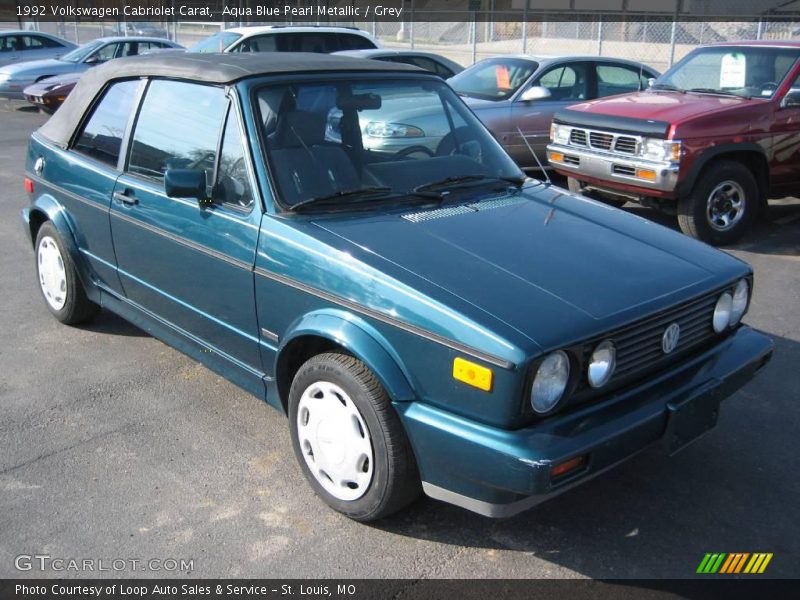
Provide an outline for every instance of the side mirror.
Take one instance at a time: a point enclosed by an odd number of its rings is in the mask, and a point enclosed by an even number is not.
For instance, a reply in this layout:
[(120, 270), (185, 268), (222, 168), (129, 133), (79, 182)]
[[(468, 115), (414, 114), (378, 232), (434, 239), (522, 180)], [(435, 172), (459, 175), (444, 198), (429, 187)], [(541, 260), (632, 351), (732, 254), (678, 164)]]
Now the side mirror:
[(525, 102), (547, 99), (551, 98), (551, 94), (550, 90), (544, 87), (540, 86), (533, 86), (526, 90), (520, 97), (520, 101)]
[(652, 77), (647, 79), (648, 87), (648, 88), (652, 88), (656, 80), (656, 79)]
[(86, 64), (91, 65), (93, 66), (101, 63), (104, 62), (99, 56), (95, 55), (87, 58), (84, 62)]
[(781, 102), (781, 108), (793, 108), (800, 107), (800, 89), (791, 89), (786, 95)]
[(206, 178), (206, 174), (205, 170), (199, 169), (168, 169), (165, 173), (164, 179), (166, 196), (170, 197), (179, 198), (192, 198), (196, 199), (201, 203), (206, 203), (210, 198)]

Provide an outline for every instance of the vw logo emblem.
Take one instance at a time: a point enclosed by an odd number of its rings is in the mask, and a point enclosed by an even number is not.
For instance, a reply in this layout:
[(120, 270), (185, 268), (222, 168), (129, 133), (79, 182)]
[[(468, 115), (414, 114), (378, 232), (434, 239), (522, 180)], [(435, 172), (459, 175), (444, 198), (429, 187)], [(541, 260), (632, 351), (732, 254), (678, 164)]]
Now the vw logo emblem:
[(667, 327), (662, 337), (662, 349), (665, 355), (674, 351), (678, 344), (680, 336), (680, 327), (678, 323), (674, 322)]

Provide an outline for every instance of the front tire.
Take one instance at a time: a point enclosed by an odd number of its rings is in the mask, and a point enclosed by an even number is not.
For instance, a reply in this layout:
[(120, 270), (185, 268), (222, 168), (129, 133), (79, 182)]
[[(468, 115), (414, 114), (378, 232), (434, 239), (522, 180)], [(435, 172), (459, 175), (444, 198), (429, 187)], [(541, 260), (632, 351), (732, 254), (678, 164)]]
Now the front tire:
[(759, 190), (756, 180), (752, 172), (739, 162), (725, 160), (715, 163), (701, 176), (688, 196), (678, 201), (678, 223), (682, 231), (688, 235), (717, 246), (733, 243), (743, 235), (755, 220), (757, 213)]
[(98, 305), (88, 299), (78, 275), (76, 267), (56, 228), (48, 220), (39, 229), (36, 239), (36, 270), (39, 287), (48, 309), (54, 317), (64, 324), (72, 325), (87, 321), (94, 317), (99, 309)]
[(349, 355), (338, 353), (324, 353), (311, 358), (300, 367), (292, 383), (289, 396), (289, 423), (293, 449), (303, 472), (316, 494), (335, 510), (357, 521), (364, 522), (376, 520), (398, 511), (414, 501), (420, 493), (420, 481), (412, 450), (398, 417), (384, 388), (364, 363)]
[(584, 183), (574, 178), (569, 177), (567, 180), (568, 188), (573, 194), (583, 195), (584, 196), (617, 208), (620, 208), (626, 204), (626, 200), (608, 197), (602, 195), (595, 192), (588, 191), (584, 191)]

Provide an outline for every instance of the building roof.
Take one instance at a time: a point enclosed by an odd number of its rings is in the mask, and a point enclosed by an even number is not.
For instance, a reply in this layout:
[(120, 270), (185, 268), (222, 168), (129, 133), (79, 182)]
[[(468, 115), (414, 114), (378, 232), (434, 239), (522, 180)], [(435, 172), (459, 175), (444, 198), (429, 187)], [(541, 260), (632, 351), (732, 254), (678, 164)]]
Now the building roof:
[(302, 73), (369, 72), (411, 72), (426, 73), (421, 69), (409, 65), (322, 54), (269, 52), (265, 53), (237, 53), (215, 54), (168, 52), (121, 58), (110, 61), (87, 71), (56, 113), (38, 130), (40, 134), (62, 147), (66, 147), (75, 129), (81, 121), (86, 109), (111, 80), (141, 77), (165, 77), (214, 84), (230, 84), (246, 78), (274, 74)]

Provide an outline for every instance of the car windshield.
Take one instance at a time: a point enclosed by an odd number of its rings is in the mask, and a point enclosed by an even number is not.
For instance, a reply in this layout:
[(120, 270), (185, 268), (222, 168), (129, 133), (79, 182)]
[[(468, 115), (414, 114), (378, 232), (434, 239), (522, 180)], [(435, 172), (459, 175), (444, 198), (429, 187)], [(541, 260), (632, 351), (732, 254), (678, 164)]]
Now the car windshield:
[(242, 37), (240, 34), (221, 31), (199, 42), (190, 48), (188, 52), (211, 53), (215, 53), (222, 52), (235, 41)]
[(89, 55), (101, 46), (103, 42), (97, 40), (83, 45), (67, 53), (60, 57), (60, 60), (70, 62), (76, 63), (80, 62)]
[(501, 190), (524, 181), (524, 175), (473, 114), (443, 81), (404, 79), (337, 80), (268, 86), (258, 90), (255, 101), (261, 119), (270, 168), (279, 191), (279, 203), (285, 208), (295, 210), (361, 208), (389, 202), (442, 201), (448, 196), (467, 189)]
[(538, 63), (530, 60), (509, 58), (497, 58), (483, 61), (463, 71), (447, 81), (459, 95), (480, 99), (496, 101), (504, 100), (512, 96), (530, 77), (538, 67)]
[(764, 46), (719, 46), (698, 49), (691, 53), (654, 82), (653, 88), (709, 94), (732, 95), (751, 98), (771, 98), (775, 93), (792, 66), (800, 56), (800, 48), (780, 48)]

